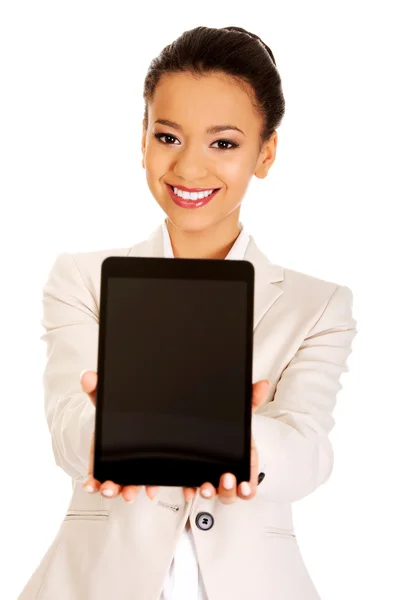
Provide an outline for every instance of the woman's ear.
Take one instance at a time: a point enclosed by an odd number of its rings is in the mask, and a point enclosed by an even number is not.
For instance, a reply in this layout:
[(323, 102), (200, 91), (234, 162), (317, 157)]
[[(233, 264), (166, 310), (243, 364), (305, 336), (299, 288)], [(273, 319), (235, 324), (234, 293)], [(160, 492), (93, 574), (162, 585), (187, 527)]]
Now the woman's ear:
[(142, 137), (141, 149), (142, 151), (142, 167), (145, 168), (144, 159), (146, 148), (147, 129), (143, 128)]
[(270, 168), (275, 160), (276, 154), (277, 143), (278, 139), (276, 131), (274, 131), (269, 140), (262, 145), (256, 167), (254, 173), (255, 176), (261, 179), (266, 177)]

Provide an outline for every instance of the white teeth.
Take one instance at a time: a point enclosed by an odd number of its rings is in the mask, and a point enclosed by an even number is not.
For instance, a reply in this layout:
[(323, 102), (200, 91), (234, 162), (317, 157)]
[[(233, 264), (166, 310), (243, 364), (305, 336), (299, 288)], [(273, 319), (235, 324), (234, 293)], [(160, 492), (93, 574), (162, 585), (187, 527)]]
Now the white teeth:
[(200, 192), (189, 192), (183, 191), (173, 186), (173, 190), (176, 195), (184, 199), (189, 200), (198, 200), (207, 197), (213, 193), (213, 190), (208, 190)]

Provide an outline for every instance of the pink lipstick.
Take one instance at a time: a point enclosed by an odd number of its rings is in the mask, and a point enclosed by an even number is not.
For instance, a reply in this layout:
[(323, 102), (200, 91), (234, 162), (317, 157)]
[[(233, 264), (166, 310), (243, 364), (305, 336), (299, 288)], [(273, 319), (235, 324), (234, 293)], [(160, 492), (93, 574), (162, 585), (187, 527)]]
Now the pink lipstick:
[(169, 193), (171, 197), (175, 204), (183, 208), (199, 208), (209, 203), (214, 197), (220, 188), (213, 191), (213, 193), (206, 197), (201, 199), (193, 200), (188, 199), (184, 199), (174, 193), (172, 186), (166, 184)]

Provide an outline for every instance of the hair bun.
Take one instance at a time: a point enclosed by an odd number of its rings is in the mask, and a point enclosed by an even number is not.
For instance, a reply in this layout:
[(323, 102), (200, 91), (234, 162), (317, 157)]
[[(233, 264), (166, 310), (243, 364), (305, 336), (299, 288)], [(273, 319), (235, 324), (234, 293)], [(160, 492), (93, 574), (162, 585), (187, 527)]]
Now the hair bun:
[(222, 29), (228, 30), (237, 31), (241, 33), (244, 33), (248, 35), (254, 39), (256, 39), (261, 42), (261, 43), (267, 51), (273, 62), (276, 67), (276, 64), (274, 56), (271, 50), (260, 37), (240, 27), (232, 26), (228, 26), (230, 27), (225, 27)]
[(260, 146), (271, 137), (279, 126), (285, 113), (285, 99), (283, 94), (281, 78), (273, 55), (269, 47), (256, 35), (240, 27), (222, 27), (218, 28), (199, 26), (184, 32), (176, 39), (166, 46), (158, 56), (152, 60), (145, 78), (143, 96), (145, 103), (145, 110), (143, 118), (143, 127), (146, 131), (149, 123), (148, 106), (153, 101), (156, 88), (163, 75), (171, 73), (189, 73), (202, 76), (217, 73), (224, 73), (229, 77), (233, 77), (235, 84), (246, 83), (245, 91), (249, 92), (248, 85), (252, 91), (249, 96), (253, 106), (262, 120), (259, 130), (259, 140)]

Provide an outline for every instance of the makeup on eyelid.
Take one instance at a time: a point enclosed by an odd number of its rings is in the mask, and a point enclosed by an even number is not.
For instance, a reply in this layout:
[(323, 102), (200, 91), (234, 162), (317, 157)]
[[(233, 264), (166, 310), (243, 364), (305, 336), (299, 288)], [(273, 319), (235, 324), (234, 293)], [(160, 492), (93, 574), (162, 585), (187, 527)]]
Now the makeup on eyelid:
[[(215, 149), (223, 151), (227, 151), (232, 150), (239, 147), (239, 144), (231, 140), (223, 138), (219, 139), (212, 143), (215, 144), (221, 142), (231, 145), (230, 146), (229, 148), (215, 148)], [(162, 144), (166, 145), (166, 146), (170, 145), (171, 146), (176, 145), (175, 143), (171, 143), (171, 144), (164, 142), (166, 141), (161, 141), (162, 136), (163, 137), (168, 137), (172, 138), (176, 140), (177, 139), (174, 135), (167, 133), (153, 133), (153, 136)]]

